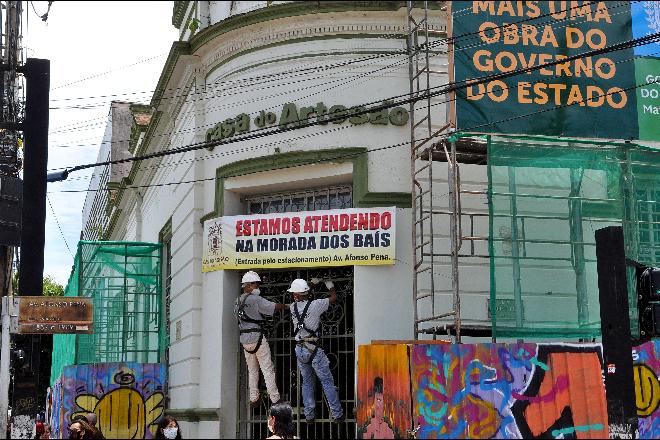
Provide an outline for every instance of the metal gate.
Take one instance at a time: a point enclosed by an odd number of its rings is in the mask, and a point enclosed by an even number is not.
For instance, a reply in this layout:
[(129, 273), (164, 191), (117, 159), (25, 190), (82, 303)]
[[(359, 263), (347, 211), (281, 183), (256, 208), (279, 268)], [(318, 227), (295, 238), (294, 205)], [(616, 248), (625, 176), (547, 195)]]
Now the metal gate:
[[(289, 312), (279, 312), (266, 324), (267, 336), (276, 370), (276, 381), (283, 399), (289, 401), (293, 409), (299, 438), (353, 438), (355, 434), (354, 408), (355, 402), (355, 363), (353, 301), (353, 266), (344, 268), (306, 269), (262, 272), (261, 295), (275, 302), (288, 303), (292, 301), (291, 293), (286, 292), (294, 278), (300, 278), (308, 280), (314, 277), (334, 280), (338, 295), (338, 301), (323, 315), (322, 328), (322, 345), (331, 363), (331, 369), (347, 419), (346, 423), (334, 424), (330, 421), (330, 413), (319, 382), (316, 383), (316, 422), (308, 427), (305, 422), (301, 391), (302, 380), (297, 368), (293, 342), (291, 316)], [(262, 439), (269, 436), (266, 422), (270, 402), (261, 376), (259, 385), (262, 392), (261, 406), (253, 410), (249, 408), (247, 388), (247, 368), (242, 351), (239, 357), (239, 405), (238, 438)]]
[[(283, 399), (291, 403), (299, 438), (354, 438), (356, 430), (354, 417), (355, 395), (355, 363), (356, 359), (354, 337), (353, 294), (353, 266), (335, 268), (294, 269), (259, 271), (262, 280), (261, 295), (272, 301), (288, 304), (292, 302), (292, 296), (287, 291), (292, 281), (297, 278), (308, 280), (315, 277), (332, 280), (335, 284), (339, 299), (322, 317), (322, 345), (330, 361), (330, 366), (347, 419), (345, 423), (335, 424), (330, 421), (330, 413), (318, 379), (315, 387), (316, 405), (316, 422), (309, 426), (305, 423), (301, 390), (302, 381), (297, 367), (292, 337), (293, 329), (289, 312), (278, 312), (266, 325), (267, 336), (276, 370), (276, 381)], [(248, 214), (265, 214), (269, 213), (348, 208), (352, 207), (352, 188), (348, 186), (333, 187), (249, 197), (245, 200)], [(270, 402), (260, 374), (261, 406), (255, 409), (249, 409), (247, 386), (247, 368), (241, 347), (239, 351), (238, 421), (237, 437), (260, 439), (270, 436), (266, 422)]]

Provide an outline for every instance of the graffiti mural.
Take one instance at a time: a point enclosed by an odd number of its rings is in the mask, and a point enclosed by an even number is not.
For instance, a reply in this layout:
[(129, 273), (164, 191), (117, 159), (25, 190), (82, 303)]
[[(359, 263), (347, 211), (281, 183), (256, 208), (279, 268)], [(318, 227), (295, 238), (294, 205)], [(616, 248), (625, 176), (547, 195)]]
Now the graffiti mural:
[(636, 405), (638, 421), (639, 438), (656, 438), (660, 437), (660, 384), (658, 380), (660, 373), (660, 340), (654, 340), (633, 348), (633, 372), (636, 400)]
[(358, 384), (356, 408), (357, 412), (358, 438), (379, 438), (384, 439), (407, 438), (407, 433), (411, 427), (411, 407), (410, 378), (408, 346), (404, 344), (395, 345), (364, 345), (358, 347)]
[(475, 344), (471, 345), (418, 345), (412, 347), (411, 359), (413, 398), (413, 412), (418, 438), (574, 438), (581, 439), (608, 437), (608, 420), (602, 372), (602, 346), (598, 344)]
[(62, 400), (59, 423), (60, 431), (65, 433), (73, 417), (79, 414), (94, 412), (97, 416), (97, 425), (106, 439), (132, 439), (153, 438), (158, 420), (163, 412), (164, 396), (163, 392), (166, 370), (163, 364), (117, 363), (106, 363), (104, 364), (78, 365), (65, 367), (62, 374)]

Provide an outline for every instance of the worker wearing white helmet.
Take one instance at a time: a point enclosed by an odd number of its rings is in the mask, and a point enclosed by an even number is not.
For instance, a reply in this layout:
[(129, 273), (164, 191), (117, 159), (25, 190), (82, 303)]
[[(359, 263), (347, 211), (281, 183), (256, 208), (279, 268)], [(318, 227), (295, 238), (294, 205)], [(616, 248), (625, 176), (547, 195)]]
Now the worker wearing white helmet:
[[(330, 362), (322, 347), (319, 346), (321, 316), (333, 304), (337, 301), (337, 295), (332, 281), (324, 281), (330, 293), (329, 298), (319, 299), (311, 299), (310, 294), (310, 288), (304, 279), (295, 279), (291, 284), (289, 292), (293, 293), (294, 301), (290, 306), (296, 343), (295, 351), (299, 370), (303, 379), (302, 390), (304, 409), (304, 413), (307, 423), (313, 423), (315, 419), (315, 411), (316, 401), (314, 393), (316, 376), (320, 381), (331, 411), (333, 421), (338, 422), (346, 420), (330, 368)], [(318, 285), (321, 280), (314, 277), (312, 284)]]
[(250, 404), (253, 408), (259, 405), (260, 397), (258, 386), (259, 380), (259, 369), (261, 368), (271, 402), (276, 403), (280, 402), (280, 396), (275, 379), (275, 371), (268, 342), (265, 337), (263, 328), (264, 316), (271, 316), (277, 311), (286, 309), (287, 305), (270, 301), (260, 296), (259, 284), (261, 280), (258, 274), (253, 271), (248, 271), (242, 278), (242, 284), (243, 292), (235, 302), (235, 313), (238, 319), (240, 338), (248, 368), (248, 381)]

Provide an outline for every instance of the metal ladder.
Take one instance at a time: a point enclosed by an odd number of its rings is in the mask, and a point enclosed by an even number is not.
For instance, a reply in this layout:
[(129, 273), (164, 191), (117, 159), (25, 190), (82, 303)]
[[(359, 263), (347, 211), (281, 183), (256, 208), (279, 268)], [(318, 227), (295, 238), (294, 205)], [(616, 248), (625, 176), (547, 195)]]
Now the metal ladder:
[[(460, 343), (460, 303), (458, 279), (458, 252), (460, 248), (460, 194), (455, 142), (451, 143), (451, 153), (438, 137), (449, 128), (451, 124), (446, 124), (435, 131), (432, 122), (432, 108), (430, 91), (432, 76), (446, 73), (432, 70), (429, 61), (431, 42), (430, 37), (436, 32), (429, 29), (428, 2), (424, 1), (423, 10), (414, 11), (413, 2), (407, 1), (407, 49), (409, 65), (410, 97), (410, 115), (412, 198), (413, 285), (414, 319), (414, 338), (419, 340), (422, 335), (433, 335), (433, 340), (446, 325), (448, 320), (453, 318), (454, 342)], [(434, 251), (434, 218), (433, 199), (434, 195), (433, 180), (433, 162), (443, 152), (448, 165), (449, 199), (452, 278), (452, 310), (441, 310), (436, 300), (436, 287), (435, 276), (440, 275), (441, 268), (438, 257), (439, 253)]]

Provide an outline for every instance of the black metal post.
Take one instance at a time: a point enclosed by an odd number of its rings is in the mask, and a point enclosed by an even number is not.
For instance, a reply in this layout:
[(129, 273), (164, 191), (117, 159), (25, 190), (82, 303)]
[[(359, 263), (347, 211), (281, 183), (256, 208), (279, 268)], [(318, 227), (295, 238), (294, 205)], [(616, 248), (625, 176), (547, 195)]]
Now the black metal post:
[(45, 241), (46, 201), (48, 146), (50, 67), (50, 60), (28, 58), (25, 65), (26, 87), (26, 114), (25, 129), (23, 203), (22, 214), (22, 237), (19, 276), (19, 294), (24, 295), (41, 295), (43, 290), (44, 247)]
[(630, 435), (634, 436), (637, 424), (630, 325), (623, 228), (611, 226), (595, 231), (602, 339), (604, 353), (606, 393), (609, 423), (610, 427), (616, 427), (613, 438), (620, 434)]

